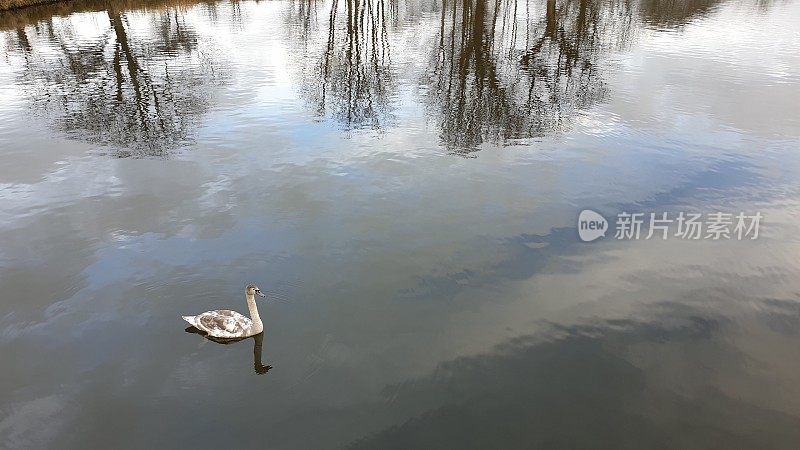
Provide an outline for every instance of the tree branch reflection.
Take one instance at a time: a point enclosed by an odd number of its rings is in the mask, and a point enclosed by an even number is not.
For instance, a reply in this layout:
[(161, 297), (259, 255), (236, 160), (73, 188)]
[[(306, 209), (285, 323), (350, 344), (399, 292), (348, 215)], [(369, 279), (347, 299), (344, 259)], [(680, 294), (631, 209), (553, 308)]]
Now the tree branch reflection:
[(157, 14), (144, 35), (133, 35), (126, 13), (110, 5), (104, 12), (108, 24), (95, 38), (87, 39), (75, 29), (72, 21), (47, 19), (32, 28), (37, 45), (32, 46), (25, 27), (17, 30), (19, 46), (25, 53), (24, 83), (36, 112), (49, 116), (54, 127), (75, 138), (111, 147), (115, 156), (167, 156), (172, 149), (189, 141), (192, 127), (208, 107), (208, 100), (202, 87), (217, 81), (212, 62), (199, 52), (197, 34), (186, 22), (180, 9), (166, 10)]
[[(393, 80), (390, 68), (390, 52), (387, 25), (394, 11), (389, 0), (333, 0), (327, 15), (327, 34), (323, 53), (315, 62), (310, 76), (304, 78), (304, 95), (318, 116), (331, 116), (348, 128), (380, 128), (389, 113), (390, 87)], [(310, 3), (305, 0), (296, 3), (298, 15), (291, 16), (301, 18), (301, 34), (308, 34), (308, 22), (311, 12)]]
[(571, 116), (605, 97), (607, 91), (599, 65), (600, 55), (627, 42), (630, 34), (631, 10), (625, 1), (598, 4), (587, 0), (546, 1), (544, 10), (536, 14), (541, 2), (510, 0), (445, 0), (440, 17), (438, 47), (434, 55), (430, 77), (432, 106), (437, 114), (443, 144), (455, 152), (468, 153), (477, 149), (486, 142), (507, 143), (520, 139), (542, 136), (565, 129)]

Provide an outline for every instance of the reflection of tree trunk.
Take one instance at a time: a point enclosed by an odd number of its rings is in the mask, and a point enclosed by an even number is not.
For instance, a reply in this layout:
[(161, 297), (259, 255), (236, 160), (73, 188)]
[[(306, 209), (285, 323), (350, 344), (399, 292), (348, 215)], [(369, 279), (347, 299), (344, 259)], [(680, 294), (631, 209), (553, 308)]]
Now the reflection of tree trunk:
[(555, 38), (556, 26), (556, 0), (547, 0), (546, 12), (546, 16), (547, 24), (545, 35), (551, 38)]
[[(578, 61), (580, 50), (579, 46), (583, 41), (585, 37), (585, 26), (587, 18), (588, 4), (588, 0), (580, 0), (579, 12), (576, 18), (575, 27), (575, 37), (571, 45), (567, 45), (567, 56), (573, 61)], [(571, 74), (572, 64), (569, 64), (568, 69)]]
[[(107, 12), (111, 25), (114, 31), (119, 46), (119, 50), (124, 54), (129, 74), (130, 80), (134, 90), (135, 100), (136, 106), (140, 116), (142, 126), (147, 130), (147, 123), (143, 108), (144, 104), (139, 78), (138, 76), (139, 70), (138, 64), (135, 57), (132, 53), (129, 44), (129, 40), (121, 17), (119, 12), (109, 9)], [(121, 83), (121, 68), (118, 59), (115, 59), (117, 65), (118, 87)]]
[[(55, 28), (52, 17), (50, 17), (42, 24), (45, 28), (46, 32), (46, 36), (52, 41), (58, 40), (55, 32)], [(37, 33), (39, 28), (39, 26), (37, 23)]]
[(120, 53), (116, 48), (114, 52), (113, 65), (115, 74), (117, 91), (116, 92), (116, 99), (120, 104), (123, 100), (123, 92), (122, 88), (123, 82), (123, 77), (121, 65), (121, 58)]
[(338, 0), (333, 0), (330, 12), (328, 42), (324, 58), (323, 69), (321, 96), (319, 108), (319, 113), (323, 114), (325, 110), (326, 104), (327, 87), (330, 76), (330, 60), (333, 55), (335, 42), (335, 31), (336, 17), (338, 9)]
[(20, 45), (25, 52), (28, 53), (31, 51), (31, 46), (24, 28), (20, 27), (16, 29), (16, 34)]
[[(389, 56), (384, 0), (344, 0), (342, 18), (338, 14), (338, 1), (333, 0), (329, 14), (328, 25), (327, 47), (319, 66), (320, 78), (319, 95), (315, 100), (318, 114), (323, 115), (330, 108), (347, 126), (361, 125), (369, 120), (376, 126), (378, 122), (377, 110), (384, 106), (385, 94), (385, 59)], [(336, 36), (337, 18), (344, 32), (343, 36)]]
[(521, 64), (525, 67), (530, 66), (533, 62), (534, 58), (539, 54), (546, 41), (554, 42), (557, 38), (557, 33), (556, 0), (547, 0), (545, 22), (545, 31), (541, 38), (538, 39), (535, 44), (528, 49), (521, 58)]
[(471, 41), (469, 48), (469, 52), (474, 58), (476, 69), (476, 75), (479, 82), (483, 79), (485, 69), (484, 64), (484, 57), (489, 57), (484, 47), (483, 30), (486, 12), (486, 4), (487, 0), (475, 0), (474, 16), (471, 19), (472, 30)]

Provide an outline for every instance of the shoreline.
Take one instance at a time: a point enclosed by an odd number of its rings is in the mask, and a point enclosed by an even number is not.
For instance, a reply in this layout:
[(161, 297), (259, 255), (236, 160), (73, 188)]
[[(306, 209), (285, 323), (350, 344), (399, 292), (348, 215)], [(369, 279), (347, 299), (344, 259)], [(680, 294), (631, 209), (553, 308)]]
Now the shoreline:
[(106, 10), (110, 7), (122, 10), (132, 10), (146, 8), (158, 8), (168, 6), (176, 6), (193, 5), (206, 2), (212, 3), (208, 0), (119, 0), (112, 2), (108, 0), (0, 0), (0, 29), (8, 28), (8, 22), (13, 21), (12, 17), (16, 15), (22, 18), (29, 16), (34, 16), (38, 17), (45, 16), (68, 15), (75, 12), (88, 10), (97, 11)]
[(28, 8), (28, 7), (51, 4), (60, 3), (71, 3), (71, 0), (0, 0), (0, 13)]
[[(79, 12), (104, 11), (112, 7), (124, 11), (130, 11), (154, 8), (162, 8), (168, 6), (189, 6), (201, 3), (208, 0), (119, 0), (112, 2), (105, 0), (0, 0), (0, 31), (18, 29), (52, 17), (64, 17)], [(17, 6), (8, 7), (13, 4)]]

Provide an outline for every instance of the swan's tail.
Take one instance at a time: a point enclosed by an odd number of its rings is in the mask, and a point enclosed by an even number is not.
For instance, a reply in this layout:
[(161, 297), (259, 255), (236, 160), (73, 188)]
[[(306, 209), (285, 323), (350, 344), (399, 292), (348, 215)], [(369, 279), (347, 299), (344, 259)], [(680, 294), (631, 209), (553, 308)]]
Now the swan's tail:
[(196, 316), (181, 316), (183, 320), (194, 326), (195, 324), (195, 320)]

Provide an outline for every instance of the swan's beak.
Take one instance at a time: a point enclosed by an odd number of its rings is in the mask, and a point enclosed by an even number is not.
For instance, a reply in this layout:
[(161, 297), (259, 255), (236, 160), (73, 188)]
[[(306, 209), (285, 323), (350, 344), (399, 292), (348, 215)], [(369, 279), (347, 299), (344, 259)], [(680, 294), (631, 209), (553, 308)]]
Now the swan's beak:
[(266, 297), (264, 293), (262, 293), (260, 289), (256, 289), (255, 292), (258, 296), (262, 297)]

